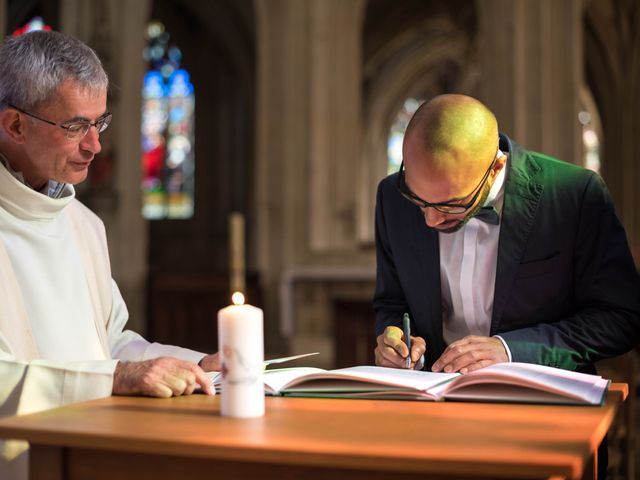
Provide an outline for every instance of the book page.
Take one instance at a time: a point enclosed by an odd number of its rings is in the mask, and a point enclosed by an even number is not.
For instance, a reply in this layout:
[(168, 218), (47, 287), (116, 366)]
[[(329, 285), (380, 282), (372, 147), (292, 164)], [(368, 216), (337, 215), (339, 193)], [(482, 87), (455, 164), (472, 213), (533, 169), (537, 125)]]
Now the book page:
[(297, 379), (312, 375), (319, 375), (327, 372), (326, 370), (313, 367), (292, 367), (265, 371), (263, 377), (266, 392), (272, 394), (277, 394), (284, 386)]
[[(319, 352), (313, 352), (309, 353), (301, 354), (287, 357), (282, 357), (271, 359), (265, 360), (263, 363), (265, 370), (272, 365), (276, 364), (283, 363), (319, 354)], [(206, 373), (214, 386), (219, 386), (222, 380), (222, 376), (220, 371), (210, 371)], [(276, 370), (273, 369), (269, 371)]]
[(579, 404), (584, 405), (584, 402), (572, 398), (566, 397), (540, 390), (533, 390), (530, 388), (506, 384), (473, 384), (446, 394), (446, 400), (484, 402), (523, 403), (542, 404), (574, 405)]
[(287, 357), (282, 357), (273, 359), (269, 359), (264, 361), (265, 368), (270, 365), (282, 363), (300, 359), (305, 358), (310, 356), (319, 355), (319, 352), (313, 352), (309, 353), (301, 354)]
[(209, 378), (214, 386), (220, 384), (221, 382), (221, 372), (219, 371), (208, 371), (210, 372), (206, 372), (206, 374)]
[[(503, 389), (502, 395), (499, 388), (494, 388), (495, 385), (513, 385), (529, 389), (533, 392), (538, 391), (543, 391), (556, 396), (571, 399), (580, 403), (600, 404), (609, 382), (598, 376), (579, 373), (546, 366), (513, 362), (497, 364), (476, 371), (458, 378), (444, 389), (444, 397), (461, 397), (470, 385), (474, 385), (473, 389), (468, 391), (465, 397), (483, 395), (482, 385), (491, 385), (491, 395), (493, 399), (516, 400), (508, 398), (508, 389)], [(531, 401), (543, 401), (542, 396), (531, 393), (529, 397)], [(522, 389), (518, 394), (519, 400), (523, 399)]]
[[(332, 380), (331, 386), (324, 382), (323, 389), (327, 392), (329, 387), (335, 392), (355, 391), (354, 382), (361, 384), (360, 391), (373, 391), (370, 385), (374, 384), (378, 386), (375, 390), (380, 391), (393, 391), (394, 389), (411, 390), (425, 392), (433, 386), (448, 382), (461, 375), (457, 373), (439, 373), (380, 367), (370, 366), (358, 366), (310, 374), (291, 378), (289, 382), (280, 384), (280, 389), (288, 392), (304, 390), (307, 382), (325, 381)], [(271, 383), (271, 375), (269, 375), (269, 383)]]
[(381, 391), (382, 390), (364, 391), (341, 391), (337, 392), (331, 391), (317, 391), (309, 390), (299, 391), (296, 389), (290, 392), (285, 390), (282, 394), (289, 397), (333, 398), (350, 399), (396, 400), (415, 401), (435, 401), (440, 400), (432, 395), (428, 392), (418, 391), (411, 389), (402, 389), (398, 388), (389, 390)]

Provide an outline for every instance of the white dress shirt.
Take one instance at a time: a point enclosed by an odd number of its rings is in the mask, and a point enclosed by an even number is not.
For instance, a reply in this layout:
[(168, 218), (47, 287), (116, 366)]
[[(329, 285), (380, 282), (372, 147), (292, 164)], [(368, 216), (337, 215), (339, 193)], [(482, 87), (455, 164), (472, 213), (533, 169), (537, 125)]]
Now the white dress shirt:
[[(449, 344), (468, 335), (489, 336), (492, 317), (500, 225), (492, 225), (472, 217), (463, 228), (453, 233), (439, 233), (441, 292), (443, 323), (443, 335), (445, 342)], [(491, 188), (484, 206), (493, 206), (501, 217), (503, 204), (506, 163)], [(502, 341), (511, 361), (511, 355), (507, 346), (502, 338), (498, 337)]]

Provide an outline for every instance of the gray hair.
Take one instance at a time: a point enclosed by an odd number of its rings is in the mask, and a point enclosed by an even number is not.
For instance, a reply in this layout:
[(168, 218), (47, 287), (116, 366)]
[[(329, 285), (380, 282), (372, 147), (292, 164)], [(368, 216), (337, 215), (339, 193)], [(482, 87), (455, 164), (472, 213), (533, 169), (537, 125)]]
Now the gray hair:
[(93, 92), (105, 91), (108, 86), (108, 78), (98, 57), (92, 49), (77, 39), (58, 32), (48, 31), (35, 31), (16, 37), (7, 39), (0, 49), (0, 109), (5, 109), (9, 103), (23, 109), (30, 110), (54, 99), (58, 88), (65, 81), (71, 79)]

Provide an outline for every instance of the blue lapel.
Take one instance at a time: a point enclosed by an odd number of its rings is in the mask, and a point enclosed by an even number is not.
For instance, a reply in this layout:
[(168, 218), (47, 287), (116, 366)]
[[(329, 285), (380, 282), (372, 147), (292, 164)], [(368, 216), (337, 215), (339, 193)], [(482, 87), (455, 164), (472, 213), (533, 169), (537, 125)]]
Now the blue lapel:
[(533, 226), (543, 186), (535, 181), (534, 177), (541, 167), (524, 151), (507, 137), (501, 135), (501, 148), (507, 148), (509, 152), (509, 160), (506, 173), (504, 202), (501, 220), (501, 226), (499, 243), (491, 329), (491, 336), (500, 331), (499, 326), (518, 268), (523, 256), (529, 235)]

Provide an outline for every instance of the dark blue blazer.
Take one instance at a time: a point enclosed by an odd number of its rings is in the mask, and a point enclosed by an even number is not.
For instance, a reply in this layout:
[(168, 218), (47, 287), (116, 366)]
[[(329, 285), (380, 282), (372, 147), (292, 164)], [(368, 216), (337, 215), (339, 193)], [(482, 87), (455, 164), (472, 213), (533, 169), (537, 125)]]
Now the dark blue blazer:
[[(640, 281), (630, 253), (624, 229), (615, 214), (611, 199), (601, 178), (593, 172), (522, 148), (502, 134), (499, 148), (510, 156), (507, 165), (490, 335), (499, 334), (508, 344), (514, 361), (591, 371), (594, 361), (624, 353), (640, 343)], [(389, 325), (400, 325), (403, 312), (411, 313), (413, 334), (425, 338), (427, 345), (427, 370), (446, 348), (442, 335), (439, 248), (438, 232), (426, 226), (421, 210), (404, 199), (396, 189), (397, 173), (384, 179), (378, 186), (376, 213), (377, 276), (374, 303), (377, 336)]]

